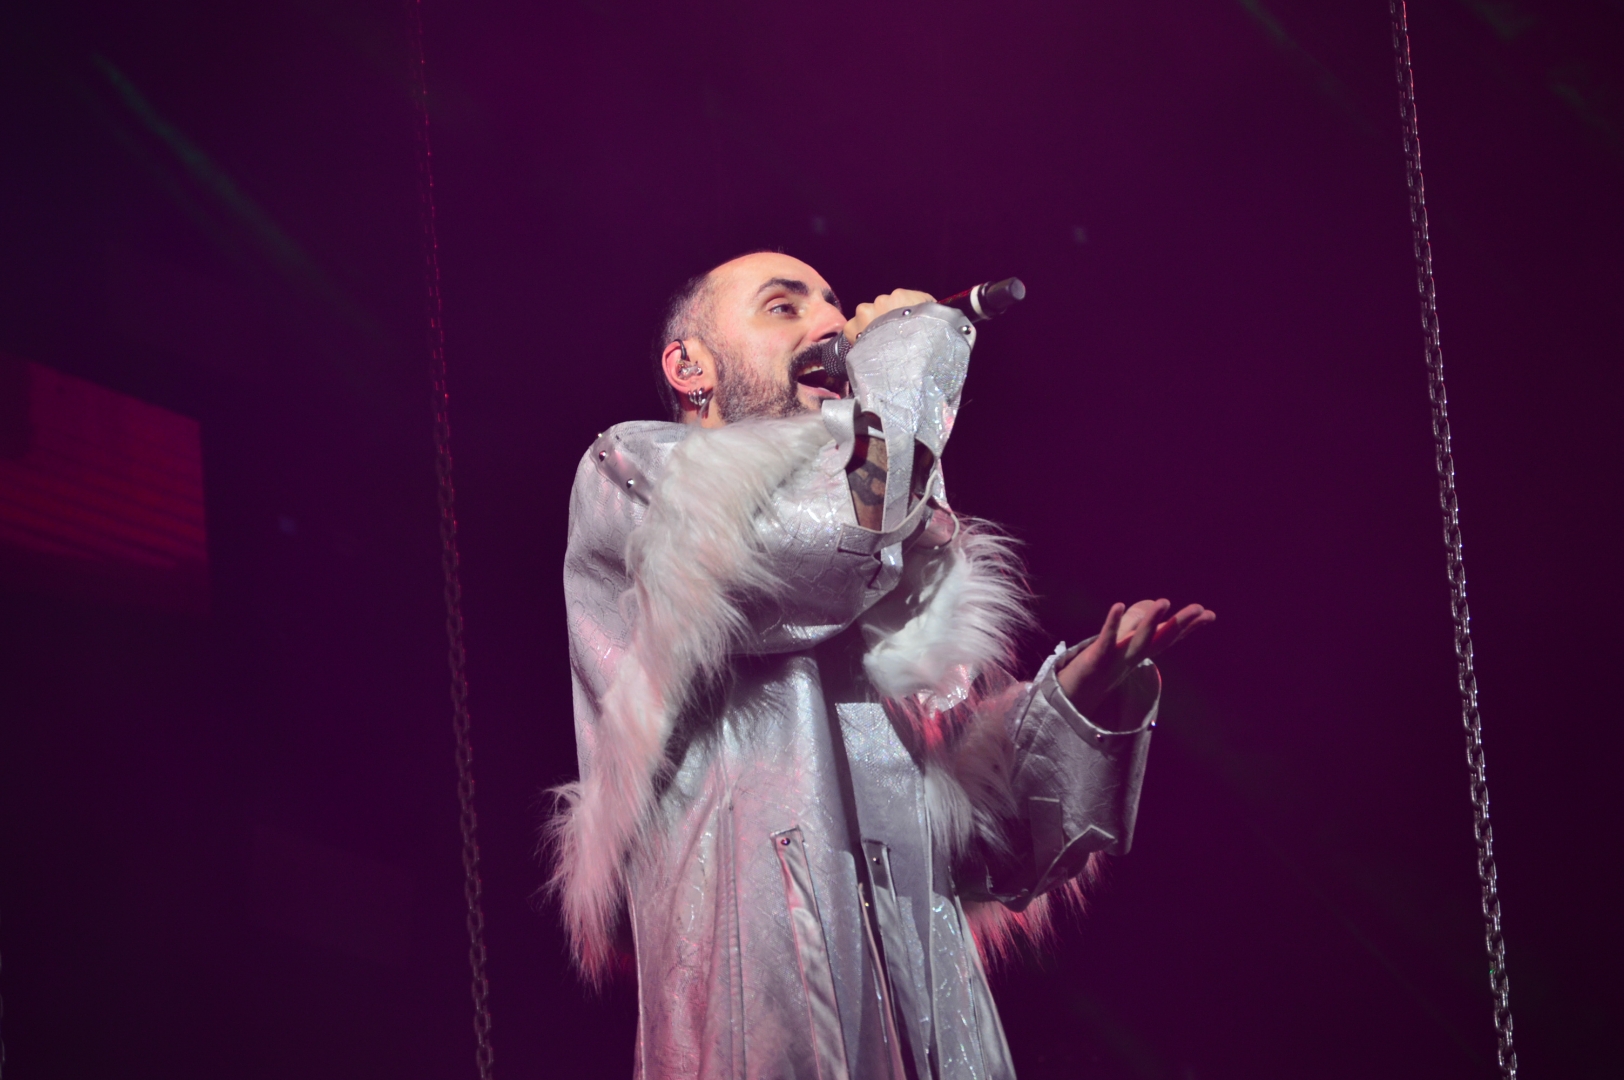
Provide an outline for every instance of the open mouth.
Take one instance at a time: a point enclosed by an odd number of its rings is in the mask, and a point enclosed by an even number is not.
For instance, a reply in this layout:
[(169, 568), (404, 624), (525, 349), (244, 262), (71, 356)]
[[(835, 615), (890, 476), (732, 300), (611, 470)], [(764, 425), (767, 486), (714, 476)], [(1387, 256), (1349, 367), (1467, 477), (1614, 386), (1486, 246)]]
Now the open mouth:
[(797, 365), (794, 374), (794, 380), (797, 384), (824, 391), (837, 397), (843, 397), (847, 389), (847, 381), (843, 378), (832, 375), (825, 370), (821, 362), (816, 359)]

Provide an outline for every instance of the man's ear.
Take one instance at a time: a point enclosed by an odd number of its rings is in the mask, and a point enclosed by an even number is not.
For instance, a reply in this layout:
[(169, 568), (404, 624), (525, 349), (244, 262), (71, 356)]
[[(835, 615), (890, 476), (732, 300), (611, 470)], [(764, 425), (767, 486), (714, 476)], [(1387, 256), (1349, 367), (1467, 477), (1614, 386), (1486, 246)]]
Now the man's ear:
[(662, 371), (669, 384), (682, 396), (694, 390), (714, 390), (717, 381), (711, 356), (704, 343), (696, 340), (671, 341), (663, 351), (661, 358)]

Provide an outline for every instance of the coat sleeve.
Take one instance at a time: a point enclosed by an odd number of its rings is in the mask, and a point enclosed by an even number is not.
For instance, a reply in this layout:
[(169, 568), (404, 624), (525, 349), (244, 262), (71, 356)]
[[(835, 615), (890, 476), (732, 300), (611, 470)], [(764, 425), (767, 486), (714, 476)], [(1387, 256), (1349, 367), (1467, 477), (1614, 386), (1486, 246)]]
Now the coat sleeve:
[(756, 654), (802, 651), (838, 635), (896, 587), (900, 573), (881, 564), (874, 534), (857, 526), (843, 458), (831, 441), (801, 470), (774, 491), (768, 508), (754, 521), (754, 541), (766, 567), (767, 586), (739, 599), (752, 631), (737, 643), (740, 652)]
[[(703, 433), (672, 422), (630, 422), (607, 429), (580, 460), (572, 487), (564, 579), (578, 741), (583, 771), (588, 767), (600, 705), (622, 656), (632, 647), (636, 614), (629, 552), (635, 535), (642, 543), (645, 586), (692, 631), (698, 622), (715, 619), (714, 602), (722, 597), (735, 608), (744, 631), (730, 636), (729, 651), (753, 654), (803, 651), (837, 634), (893, 587), (856, 522), (843, 465), (835, 445), (814, 417), (810, 431), (805, 423), (748, 424)], [(764, 484), (759, 474), (774, 462), (774, 452), (798, 441), (787, 476)], [(757, 501), (737, 496), (757, 488)]]
[(571, 491), (567, 542), (563, 579), (578, 755), (582, 776), (588, 772), (595, 747), (601, 702), (618, 662), (629, 647), (632, 633), (620, 601), (630, 584), (624, 560), (625, 539), (642, 519), (645, 505), (625, 492), (624, 485), (605, 472), (595, 454), (590, 452), (580, 461)]
[(622, 568), (622, 590), (635, 582), (645, 594), (667, 598), (704, 626), (711, 622), (701, 598), (725, 598), (742, 632), (731, 635), (730, 652), (761, 653), (803, 651), (837, 634), (895, 586), (898, 574), (885, 575), (873, 534), (857, 527), (843, 454), (816, 415), (802, 418), (745, 422), (713, 430), (654, 423), (621, 424), (604, 433), (588, 454), (576, 483), (577, 506), (584, 491), (593, 510), (571, 537), (586, 542), (588, 530), (601, 534), (592, 542), (612, 552)]
[(1008, 703), (980, 721), (997, 726), (1003, 740), (999, 789), (994, 800), (994, 812), (977, 815), (986, 823), (970, 863), (960, 872), (961, 892), (968, 899), (995, 899), (1016, 910), (1083, 872), (1092, 853), (1125, 854), (1130, 848), (1148, 751), (1160, 697), (1160, 675), (1152, 662), (1144, 661), (1104, 706), (1109, 716), (1092, 719), (1079, 712), (1060, 687), (1055, 671), (1085, 646), (1087, 641), (1068, 650), (1063, 644), (1045, 662), (1035, 679), (1004, 699)]

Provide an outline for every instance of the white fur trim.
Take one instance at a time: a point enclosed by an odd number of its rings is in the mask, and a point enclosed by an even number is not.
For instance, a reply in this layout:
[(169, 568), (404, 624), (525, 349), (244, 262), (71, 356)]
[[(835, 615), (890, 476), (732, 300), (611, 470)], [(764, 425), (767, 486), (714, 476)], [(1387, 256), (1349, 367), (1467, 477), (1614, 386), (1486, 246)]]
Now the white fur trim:
[[(979, 520), (964, 519), (942, 562), (914, 561), (899, 591), (915, 590), (913, 614), (898, 628), (885, 625), (886, 610), (878, 610), (862, 623), (868, 646), (863, 661), (867, 678), (886, 699), (889, 709), (911, 726), (922, 754), (925, 799), (934, 842), (956, 859), (978, 834), (1001, 846), (998, 822), (1014, 809), (1008, 783), (1014, 758), (1005, 719), (1021, 689), (1008, 673), (1013, 661), (1016, 635), (1032, 622), (1027, 609), (1028, 594), (1010, 540)], [(934, 571), (934, 578), (921, 582), (913, 576)]]
[(696, 429), (674, 448), (652, 492), (645, 518), (627, 540), (626, 563), (633, 585), (622, 601), (633, 632), (630, 647), (621, 659), (600, 705), (598, 732), (586, 777), (556, 790), (562, 806), (550, 825), (557, 854), (552, 886), (561, 896), (564, 919), (579, 968), (594, 982), (603, 979), (611, 959), (613, 926), (623, 897), (622, 867), (637, 834), (647, 823), (673, 722), (696, 687), (723, 673), (730, 647), (748, 625), (734, 599), (748, 593), (771, 592), (776, 584), (755, 537), (753, 522), (770, 505), (773, 492), (814, 457), (829, 438), (818, 416), (771, 421), (749, 421), (717, 429)]
[(1031, 621), (1026, 606), (1027, 595), (1012, 548), (1012, 541), (980, 522), (965, 522), (952, 546), (946, 570), (923, 588), (918, 612), (898, 629), (871, 642), (863, 661), (866, 676), (884, 697), (900, 700), (923, 692), (938, 697), (962, 697), (964, 680), (994, 666), (1007, 668), (1012, 661), (1014, 637)]
[[(1003, 824), (1019, 814), (1011, 784), (1016, 757), (1010, 734), (1010, 713), (1023, 702), (1030, 688), (1009, 676), (1016, 634), (1031, 624), (1027, 592), (1011, 542), (985, 522), (967, 519), (954, 543), (951, 562), (933, 583), (921, 589), (922, 607), (909, 621), (889, 634), (872, 634), (864, 660), (865, 671), (895, 712), (910, 720), (923, 751), (923, 787), (933, 841), (954, 860), (977, 841), (994, 851), (1008, 850)], [(985, 964), (992, 967), (1028, 949), (1041, 949), (1051, 939), (1059, 912), (1084, 910), (1087, 889), (1099, 877), (1104, 857), (1091, 855), (1083, 873), (1016, 912), (997, 902), (965, 903), (966, 917)]]
[[(579, 970), (592, 982), (601, 983), (614, 963), (613, 928), (623, 900), (625, 859), (650, 821), (671, 727), (697, 686), (723, 674), (731, 649), (748, 624), (736, 601), (744, 595), (772, 595), (780, 589), (756, 540), (754, 521), (770, 508), (775, 490), (813, 459), (829, 438), (818, 416), (774, 421), (752, 421), (692, 433), (675, 447), (654, 486), (644, 520), (627, 540), (626, 565), (633, 584), (623, 599), (633, 636), (603, 697), (587, 776), (555, 790), (561, 806), (548, 825), (557, 860), (552, 878)], [(1005, 720), (1024, 689), (1008, 675), (1015, 636), (1029, 621), (1026, 592), (1010, 541), (984, 523), (966, 519), (930, 582), (913, 582), (912, 613), (899, 627), (866, 626), (865, 672), (891, 708), (912, 723), (924, 749), (924, 790), (935, 843), (957, 856), (977, 837), (996, 847), (1004, 844), (999, 824), (1015, 812), (1009, 785), (1014, 756)], [(1051, 904), (1041, 897), (1022, 914), (995, 905), (965, 905), (978, 945), (990, 960), (1004, 954), (1018, 936), (1043, 937)]]

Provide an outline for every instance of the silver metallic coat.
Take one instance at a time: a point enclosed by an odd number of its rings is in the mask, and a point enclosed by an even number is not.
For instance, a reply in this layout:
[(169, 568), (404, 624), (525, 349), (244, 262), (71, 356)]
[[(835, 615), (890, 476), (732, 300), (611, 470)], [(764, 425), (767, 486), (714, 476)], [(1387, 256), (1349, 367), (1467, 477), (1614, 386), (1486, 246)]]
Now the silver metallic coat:
[[(919, 634), (925, 608), (945, 604), (947, 573), (964, 562), (973, 537), (895, 542), (901, 565), (888, 565), (886, 537), (858, 528), (844, 469), (849, 448), (829, 437), (770, 496), (748, 542), (776, 583), (738, 600), (748, 628), (733, 637), (725, 673), (682, 698), (658, 747), (662, 764), (648, 779), (647, 808), (619, 862), (623, 926), (634, 949), (641, 1005), (634, 1074), (643, 1080), (686, 1078), (1006, 1078), (1014, 1074), (972, 931), (977, 913), (1037, 912), (1033, 899), (1072, 881), (1094, 852), (1124, 853), (1129, 846), (1160, 684), (1153, 666), (1137, 670), (1109, 730), (1078, 714), (1053, 675), (1064, 645), (1030, 681), (966, 700), (963, 688), (987, 671), (961, 671), (958, 694), (922, 693), (902, 703), (877, 689), (864, 660), (903, 639), (921, 653), (951, 649), (967, 615), (947, 610), (946, 631)], [(619, 749), (603, 703), (633, 648), (642, 601), (627, 558), (628, 544), (660, 497), (673, 452), (688, 439), (711, 437), (683, 424), (622, 423), (603, 436), (581, 462), (573, 488), (565, 576), (578, 745), (583, 784)], [(570, 859), (616, 854), (590, 832), (578, 836)], [(944, 820), (972, 804), (975, 827)]]

